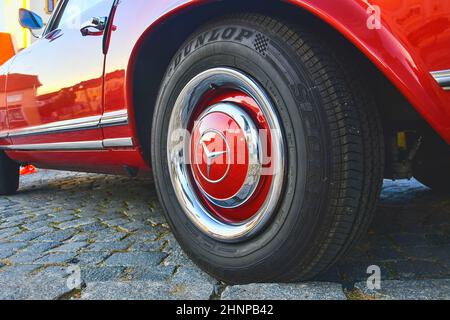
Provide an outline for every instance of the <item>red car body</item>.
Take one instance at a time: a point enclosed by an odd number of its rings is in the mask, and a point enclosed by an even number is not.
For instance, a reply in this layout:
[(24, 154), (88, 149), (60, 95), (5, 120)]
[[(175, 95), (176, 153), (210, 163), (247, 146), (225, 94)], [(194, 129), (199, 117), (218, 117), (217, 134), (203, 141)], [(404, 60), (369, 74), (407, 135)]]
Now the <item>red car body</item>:
[[(135, 66), (144, 42), (158, 32), (163, 35), (167, 22), (174, 18), (186, 19), (204, 6), (216, 6), (223, 8), (233, 1), (183, 0), (113, 0), (105, 1), (102, 10), (110, 15), (111, 29), (104, 35), (82, 36), (78, 30), (52, 30), (28, 48), (22, 51), (0, 68), (0, 148), (5, 149), (9, 157), (22, 163), (32, 163), (43, 167), (112, 173), (123, 173), (125, 167), (145, 172), (151, 170), (148, 161), (143, 154), (136, 127), (134, 99), (133, 95)], [(316, 16), (340, 33), (358, 48), (387, 77), (418, 112), (441, 136), (446, 142), (450, 144), (450, 92), (443, 89), (446, 79), (439, 85), (432, 73), (450, 69), (450, 0), (346, 0), (339, 1), (321, 0), (286, 0), (273, 2), (292, 6), (292, 10)], [(381, 24), (376, 28), (370, 31), (366, 25), (375, 8), (381, 9)], [(166, 50), (154, 44), (154, 50)]]

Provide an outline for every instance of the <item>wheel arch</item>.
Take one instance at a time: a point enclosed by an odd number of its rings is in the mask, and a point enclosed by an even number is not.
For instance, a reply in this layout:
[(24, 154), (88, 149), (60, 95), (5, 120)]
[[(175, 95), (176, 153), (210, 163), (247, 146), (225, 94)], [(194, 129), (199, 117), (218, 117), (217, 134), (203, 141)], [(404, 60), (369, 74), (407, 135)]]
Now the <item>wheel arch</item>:
[[(382, 20), (381, 28), (367, 33), (368, 6), (364, 0), (346, 1), (337, 9), (328, 1), (294, 0), (247, 0), (244, 5), (241, 1), (227, 0), (205, 1), (201, 0), (178, 3), (162, 14), (143, 31), (135, 45), (129, 61), (127, 73), (127, 90), (132, 101), (137, 136), (144, 151), (145, 158), (149, 160), (150, 126), (148, 121), (152, 118), (157, 95), (166, 70), (172, 58), (184, 42), (196, 29), (214, 19), (227, 14), (248, 11), (271, 15), (276, 18), (288, 20), (292, 23), (306, 22), (326, 32), (351, 50), (357, 51), (361, 59), (367, 67), (367, 72), (371, 72), (370, 81), (377, 96), (379, 108), (389, 105), (384, 115), (386, 121), (400, 121), (423, 122), (424, 117), (448, 143), (450, 139), (448, 112), (443, 108), (446, 97), (432, 77), (420, 57), (412, 55), (399, 38), (391, 32), (391, 26)], [(388, 94), (378, 94), (388, 86)]]

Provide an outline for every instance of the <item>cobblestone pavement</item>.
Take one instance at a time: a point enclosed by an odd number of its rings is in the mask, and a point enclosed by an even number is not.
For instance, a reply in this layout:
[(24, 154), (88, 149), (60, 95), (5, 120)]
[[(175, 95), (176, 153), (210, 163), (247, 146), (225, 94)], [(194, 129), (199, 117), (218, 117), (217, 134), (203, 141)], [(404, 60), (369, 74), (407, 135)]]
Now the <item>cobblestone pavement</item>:
[[(0, 197), (0, 299), (303, 299), (450, 299), (450, 197), (436, 194), (416, 182), (386, 182), (375, 221), (367, 235), (336, 268), (311, 283), (227, 286), (213, 279), (198, 269), (181, 251), (162, 216), (152, 181), (102, 175), (61, 172), (41, 170), (36, 174), (23, 177), (19, 194), (9, 197)], [(371, 291), (367, 289), (367, 267), (376, 264), (381, 268), (381, 290)], [(82, 279), (82, 290), (70, 289), (77, 285), (77, 279)]]

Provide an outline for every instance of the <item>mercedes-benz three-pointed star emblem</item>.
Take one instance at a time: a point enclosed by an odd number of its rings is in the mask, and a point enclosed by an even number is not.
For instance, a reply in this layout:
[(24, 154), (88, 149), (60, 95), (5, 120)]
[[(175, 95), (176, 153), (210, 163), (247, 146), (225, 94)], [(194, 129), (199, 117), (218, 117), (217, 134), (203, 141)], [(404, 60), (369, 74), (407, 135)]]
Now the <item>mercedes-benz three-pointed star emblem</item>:
[(223, 155), (228, 153), (228, 150), (213, 152), (209, 151), (209, 150), (204, 141), (201, 141), (201, 144), (203, 148), (203, 150), (206, 156), (207, 171), (207, 175), (208, 179), (210, 177), (211, 167), (214, 159), (215, 159)]
[[(229, 172), (230, 166), (230, 158), (229, 160), (230, 147), (226, 138), (222, 133), (214, 129), (211, 129), (205, 132), (204, 132), (198, 143), (199, 146), (201, 146), (203, 153), (206, 159), (206, 175), (199, 167), (199, 170), (203, 177), (211, 183), (218, 183), (224, 179), (225, 179)], [(214, 160), (224, 155), (228, 156), (225, 164), (228, 166), (223, 176), (219, 179), (215, 180), (211, 180), (211, 170), (213, 166)], [(213, 140), (211, 134), (213, 134), (216, 139), (220, 139), (225, 145), (225, 149), (220, 151), (211, 151), (208, 147), (206, 143)], [(197, 166), (200, 164), (197, 162)]]

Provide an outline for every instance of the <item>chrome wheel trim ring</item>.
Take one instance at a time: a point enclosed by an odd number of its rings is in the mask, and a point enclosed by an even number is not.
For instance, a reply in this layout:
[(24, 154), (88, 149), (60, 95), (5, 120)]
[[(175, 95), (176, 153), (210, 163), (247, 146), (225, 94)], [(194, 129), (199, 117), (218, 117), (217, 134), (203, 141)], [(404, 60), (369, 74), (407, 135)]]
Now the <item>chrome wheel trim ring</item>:
[[(283, 185), (285, 165), (284, 155), (285, 151), (281, 127), (275, 108), (263, 88), (248, 76), (236, 69), (222, 67), (207, 70), (194, 77), (182, 90), (174, 105), (169, 124), (167, 146), (168, 163), (171, 181), (177, 198), (184, 212), (193, 224), (205, 234), (214, 239), (225, 242), (237, 242), (244, 241), (253, 236), (265, 226), (274, 213), (281, 195)], [(263, 112), (269, 127), (272, 144), (272, 181), (269, 194), (261, 208), (253, 217), (242, 223), (226, 223), (213, 216), (203, 205), (197, 194), (190, 178), (190, 170), (188, 166), (190, 159), (190, 135), (188, 128), (192, 115), (203, 97), (213, 86), (241, 90), (253, 98)]]

